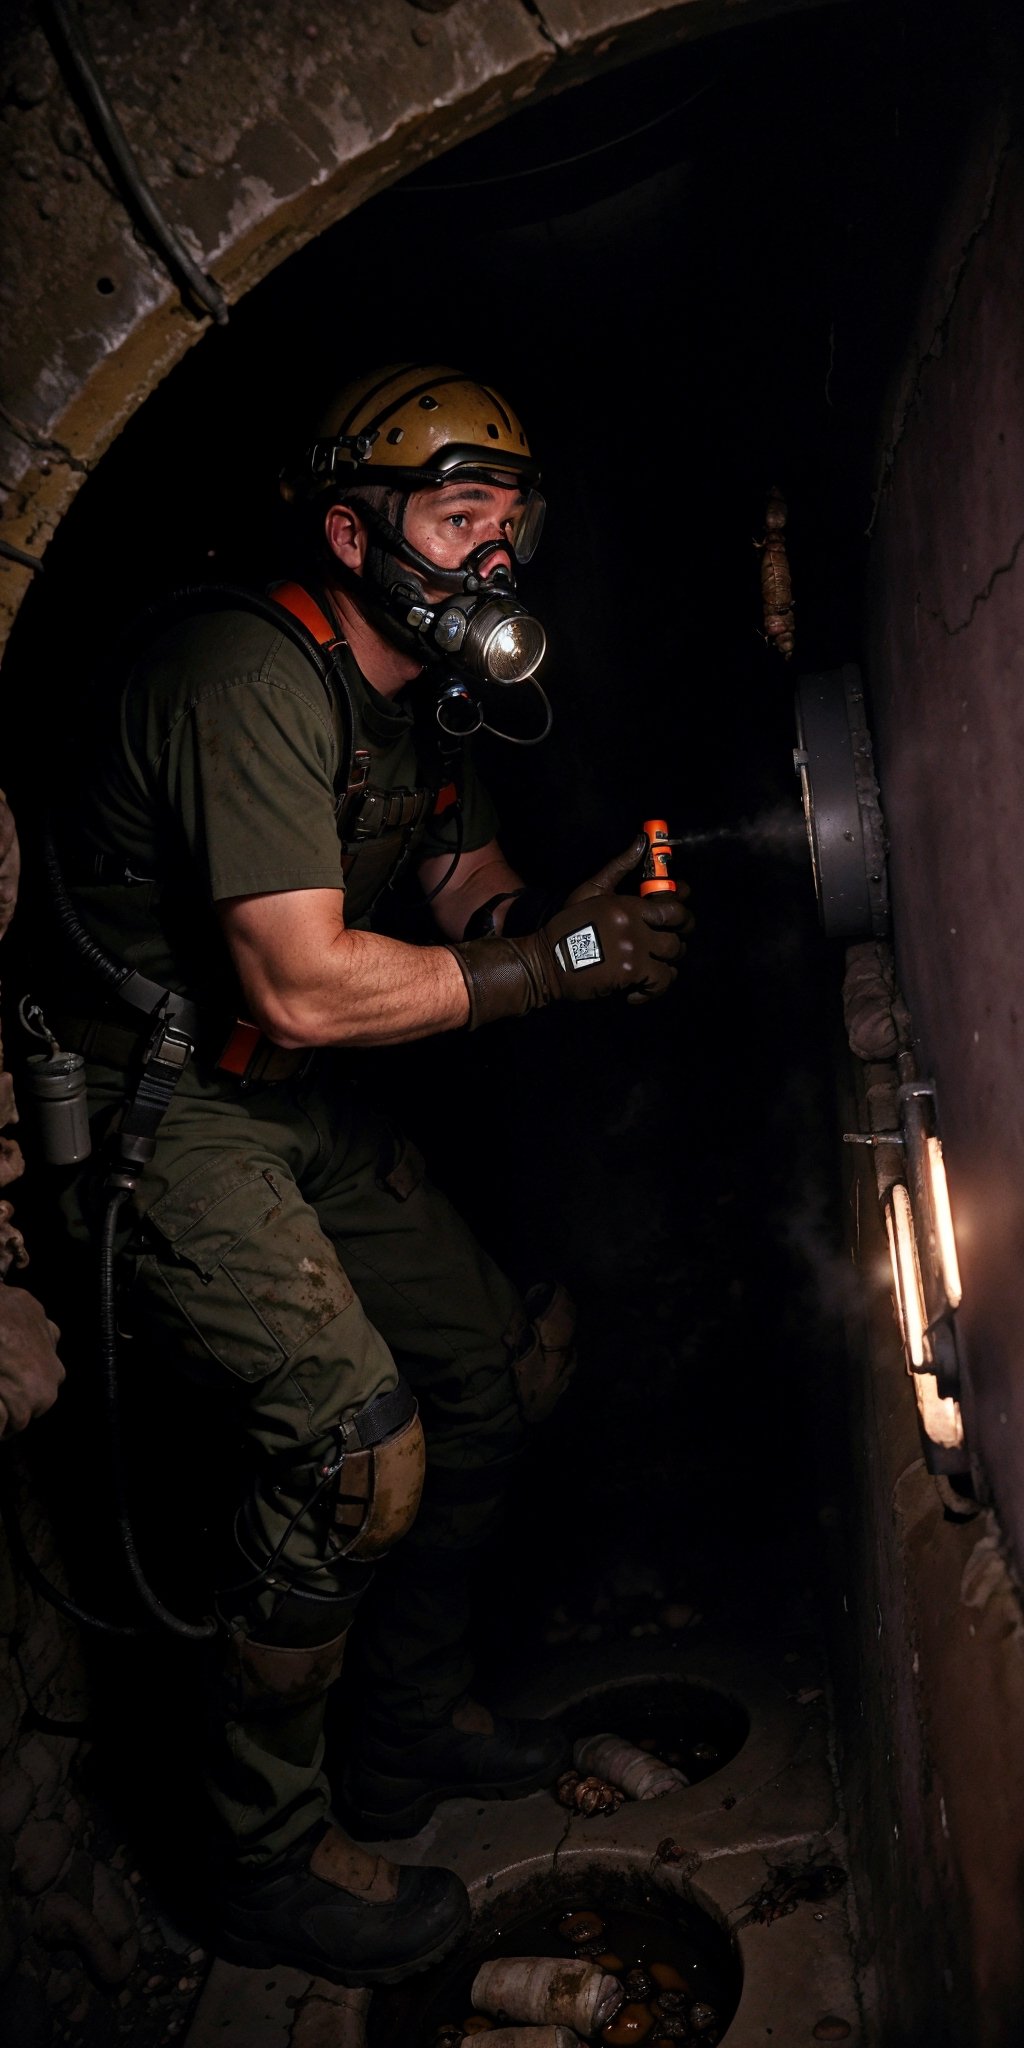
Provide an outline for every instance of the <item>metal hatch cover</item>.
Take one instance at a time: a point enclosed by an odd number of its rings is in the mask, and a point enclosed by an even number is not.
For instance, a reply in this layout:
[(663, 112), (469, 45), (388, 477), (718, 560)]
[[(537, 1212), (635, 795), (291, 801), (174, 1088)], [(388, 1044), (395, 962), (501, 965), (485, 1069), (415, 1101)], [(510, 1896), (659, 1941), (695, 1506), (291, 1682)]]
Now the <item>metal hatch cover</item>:
[(847, 664), (838, 669), (807, 675), (798, 681), (795, 700), (797, 735), (794, 763), (800, 775), (804, 811), (820, 918), (826, 937), (852, 940), (885, 937), (889, 926), (889, 902), (886, 863), (887, 842), (873, 760), (871, 736), (866, 723), (862, 679), (857, 665)]

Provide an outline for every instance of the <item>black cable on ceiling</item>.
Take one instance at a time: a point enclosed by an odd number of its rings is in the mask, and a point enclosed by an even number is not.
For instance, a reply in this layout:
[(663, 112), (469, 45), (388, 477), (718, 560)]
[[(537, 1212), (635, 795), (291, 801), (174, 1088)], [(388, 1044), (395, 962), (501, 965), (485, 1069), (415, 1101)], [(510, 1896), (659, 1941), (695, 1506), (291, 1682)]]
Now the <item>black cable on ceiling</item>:
[(91, 47), (70, 0), (47, 0), (46, 12), (51, 17), (61, 48), (78, 82), (93, 121), (106, 146), (119, 187), (146, 224), (152, 243), (169, 271), (186, 285), (219, 326), (228, 323), (228, 303), (219, 285), (194, 260), (174, 227), (170, 223), (143, 175), (101, 79)]

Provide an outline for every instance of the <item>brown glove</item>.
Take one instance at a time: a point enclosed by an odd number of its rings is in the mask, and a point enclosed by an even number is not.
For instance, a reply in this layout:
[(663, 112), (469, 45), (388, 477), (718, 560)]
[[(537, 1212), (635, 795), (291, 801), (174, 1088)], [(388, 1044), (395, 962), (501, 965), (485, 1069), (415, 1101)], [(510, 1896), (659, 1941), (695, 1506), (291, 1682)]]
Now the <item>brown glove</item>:
[(629, 848), (571, 894), (563, 907), (536, 932), (519, 938), (491, 937), (461, 942), (450, 947), (465, 975), (470, 999), (470, 1028), (541, 1007), (558, 1000), (586, 1000), (621, 992), (631, 1001), (645, 1001), (665, 992), (675, 978), (682, 949), (681, 930), (691, 928), (692, 918), (678, 894), (666, 893), (644, 897), (617, 896), (616, 885), (637, 865), (646, 852), (647, 840), (641, 832)]

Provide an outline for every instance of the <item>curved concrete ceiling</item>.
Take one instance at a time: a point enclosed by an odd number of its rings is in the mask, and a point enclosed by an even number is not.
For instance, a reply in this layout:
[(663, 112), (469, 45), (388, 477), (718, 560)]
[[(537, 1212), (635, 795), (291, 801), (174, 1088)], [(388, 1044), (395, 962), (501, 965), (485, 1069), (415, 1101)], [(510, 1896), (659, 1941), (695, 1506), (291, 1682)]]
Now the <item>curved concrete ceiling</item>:
[[(7, 341), (0, 379), (0, 474), (4, 495), (0, 543), (38, 559), (77, 489), (128, 418), (205, 329), (212, 316), (159, 246), (151, 217), (155, 205), (222, 314), (281, 261), (375, 192), (515, 109), (653, 50), (743, 23), (822, 4), (822, 0), (263, 0), (81, 0), (75, 12), (101, 85), (142, 182), (133, 195), (88, 110), (88, 96), (52, 20), (69, 14), (68, 0), (46, 11), (50, 42), (29, 0), (18, 0), (7, 19), (0, 139), (6, 190), (0, 287)], [(9, 627), (33, 572), (0, 551), (0, 639)]]

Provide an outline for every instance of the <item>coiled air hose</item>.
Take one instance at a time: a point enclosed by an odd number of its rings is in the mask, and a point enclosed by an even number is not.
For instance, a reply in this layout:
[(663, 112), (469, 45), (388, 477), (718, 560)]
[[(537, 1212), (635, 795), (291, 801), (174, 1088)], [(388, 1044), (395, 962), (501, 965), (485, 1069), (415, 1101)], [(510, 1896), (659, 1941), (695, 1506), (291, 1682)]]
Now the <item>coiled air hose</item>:
[[(122, 1451), (115, 1271), (116, 1237), (121, 1209), (134, 1191), (134, 1173), (120, 1170), (116, 1163), (107, 1180), (100, 1236), (99, 1308), (101, 1377), (114, 1483), (116, 1525), (121, 1549), (136, 1594), (149, 1615), (165, 1629), (188, 1640), (205, 1641), (216, 1636), (218, 1624), (211, 1616), (194, 1624), (177, 1615), (162, 1602), (148, 1583), (139, 1556), (130, 1517)], [(123, 988), (136, 971), (113, 961), (81, 924), (66, 885), (51, 827), (46, 826), (43, 837), (44, 866), (61, 935), (92, 973), (113, 992)], [(69, 1619), (104, 1634), (139, 1636), (147, 1632), (133, 1625), (113, 1623), (78, 1606), (53, 1585), (30, 1556), (19, 1529), (17, 1547), (38, 1590)]]
[(115, 1519), (122, 1552), (136, 1593), (149, 1614), (166, 1630), (192, 1641), (210, 1640), (217, 1634), (217, 1621), (211, 1616), (198, 1623), (188, 1622), (168, 1608), (151, 1589), (138, 1554), (128, 1505), (121, 1437), (121, 1418), (118, 1375), (118, 1339), (116, 1309), (115, 1268), (116, 1235), (120, 1210), (133, 1191), (129, 1185), (108, 1185), (100, 1238), (100, 1348), (101, 1372), (115, 1490)]
[(67, 888), (51, 826), (47, 823), (43, 831), (42, 846), (46, 878), (50, 888), (55, 915), (61, 934), (87, 967), (112, 990), (119, 988), (129, 979), (133, 969), (114, 962), (82, 926)]

